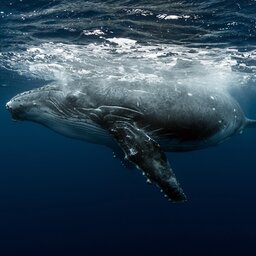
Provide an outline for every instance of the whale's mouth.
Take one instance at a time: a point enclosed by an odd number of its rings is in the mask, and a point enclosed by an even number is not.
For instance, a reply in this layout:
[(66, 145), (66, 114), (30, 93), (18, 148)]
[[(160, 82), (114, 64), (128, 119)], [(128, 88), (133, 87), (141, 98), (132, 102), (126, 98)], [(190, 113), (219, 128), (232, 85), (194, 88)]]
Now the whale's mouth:
[(13, 106), (13, 102), (12, 100), (6, 103), (6, 108), (10, 113), (12, 117), (13, 120), (15, 121), (20, 120), (24, 120), (24, 110), (22, 109), (22, 105), (19, 106), (21, 107), (15, 107)]

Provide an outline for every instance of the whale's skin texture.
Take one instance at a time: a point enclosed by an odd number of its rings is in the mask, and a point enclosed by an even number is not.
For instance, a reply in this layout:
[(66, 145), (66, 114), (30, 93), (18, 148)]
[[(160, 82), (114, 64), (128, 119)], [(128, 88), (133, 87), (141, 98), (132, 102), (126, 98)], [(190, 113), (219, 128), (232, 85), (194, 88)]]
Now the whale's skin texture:
[(7, 109), (11, 112), (13, 118), (19, 120), (27, 120), (39, 123), (63, 135), (93, 143), (105, 145), (117, 151), (123, 152), (125, 159), (132, 163), (145, 174), (149, 181), (157, 184), (168, 198), (174, 202), (181, 202), (187, 200), (173, 172), (165, 155), (164, 151), (187, 151), (200, 149), (218, 144), (235, 134), (241, 133), (247, 124), (247, 120), (239, 105), (230, 95), (227, 91), (217, 88), (211, 88), (199, 86), (171, 85), (161, 85), (157, 86), (137, 84), (95, 84), (86, 84), (79, 83), (63, 87), (62, 85), (52, 84), (19, 94), (10, 100), (6, 105)]

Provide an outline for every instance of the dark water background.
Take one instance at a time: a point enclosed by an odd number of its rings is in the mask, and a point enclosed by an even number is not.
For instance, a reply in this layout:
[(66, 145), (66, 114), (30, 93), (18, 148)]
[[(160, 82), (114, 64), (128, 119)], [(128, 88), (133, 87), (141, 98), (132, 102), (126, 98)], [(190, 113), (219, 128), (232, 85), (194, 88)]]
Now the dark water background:
[(50, 81), (57, 80), (64, 83), (79, 80), (117, 83), (122, 79), (136, 82), (157, 83), (201, 83), (207, 86), (227, 86), (241, 103), (248, 117), (256, 117), (256, 95), (255, 86), (256, 50), (256, 2), (251, 0), (237, 1), (203, 0), (177, 1), (113, 1), (92, 1), (0, 0), (0, 116), (1, 120), (0, 147), (0, 255), (38, 255), (157, 255), (161, 256), (176, 255), (255, 255), (256, 219), (255, 130), (249, 130), (217, 147), (196, 152), (167, 154), (171, 163), (190, 201), (184, 204), (171, 204), (162, 197), (157, 188), (147, 185), (139, 171), (124, 169), (118, 160), (113, 159), (111, 150), (103, 147), (64, 138), (45, 128), (31, 123), (13, 122), (5, 109), (5, 103), (18, 92), (46, 84)]

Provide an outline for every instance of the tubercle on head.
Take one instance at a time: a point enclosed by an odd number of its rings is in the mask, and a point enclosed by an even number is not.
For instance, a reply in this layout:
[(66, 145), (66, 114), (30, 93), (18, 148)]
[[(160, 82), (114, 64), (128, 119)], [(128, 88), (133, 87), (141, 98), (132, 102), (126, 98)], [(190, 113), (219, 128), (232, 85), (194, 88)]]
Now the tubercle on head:
[(10, 100), (13, 101), (21, 101), (20, 97), (21, 98), (23, 96), (29, 95), (37, 92), (46, 91), (50, 88), (52, 89), (50, 90), (54, 90), (54, 87), (49, 86), (51, 85), (47, 85), (45, 86), (36, 88), (26, 91), (20, 93), (15, 96)]

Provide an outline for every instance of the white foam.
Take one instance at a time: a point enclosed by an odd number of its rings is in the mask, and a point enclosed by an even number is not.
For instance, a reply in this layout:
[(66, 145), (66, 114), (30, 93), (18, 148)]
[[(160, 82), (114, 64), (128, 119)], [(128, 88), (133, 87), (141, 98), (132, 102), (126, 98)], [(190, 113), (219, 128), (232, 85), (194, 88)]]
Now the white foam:
[(143, 45), (134, 40), (127, 38), (107, 38), (104, 43), (97, 44), (93, 43), (86, 45), (77, 45), (57, 43), (45, 43), (35, 47), (31, 47), (23, 52), (1, 53), (0, 66), (13, 70), (17, 70), (20, 74), (29, 77), (33, 77), (45, 80), (58, 80), (67, 85), (67, 81), (76, 80), (86, 81), (86, 83), (93, 83), (96, 81), (102, 83), (142, 83), (152, 85), (168, 84), (177, 86), (185, 84), (193, 86), (197, 85), (206, 86), (210, 86), (221, 89), (233, 86), (244, 86), (256, 79), (254, 75), (256, 67), (251, 64), (256, 62), (256, 51), (245, 52), (241, 53), (235, 49), (211, 49), (189, 48), (181, 46), (164, 44), (148, 45)]
[(115, 38), (111, 38), (105, 39), (110, 42), (115, 43), (119, 46), (123, 48), (127, 48), (127, 47), (129, 48), (135, 46), (135, 45), (137, 41), (135, 40), (130, 39), (126, 38), (119, 38), (113, 37)]
[(128, 15), (135, 15), (148, 16), (152, 16), (153, 14), (153, 12), (147, 10), (143, 10), (143, 9), (138, 8), (136, 9), (128, 9), (124, 10), (126, 11)]
[(32, 47), (26, 50), (28, 51), (26, 52), (31, 53), (43, 53), (44, 51), (40, 48), (36, 47)]
[(92, 31), (90, 30), (83, 30), (82, 34), (83, 33), (85, 35), (93, 35), (97, 36), (101, 35), (105, 35), (106, 34), (102, 31), (98, 29)]
[(160, 14), (156, 16), (158, 17), (156, 18), (163, 20), (173, 20), (184, 19), (188, 19), (191, 17), (188, 15), (170, 15), (164, 14)]

